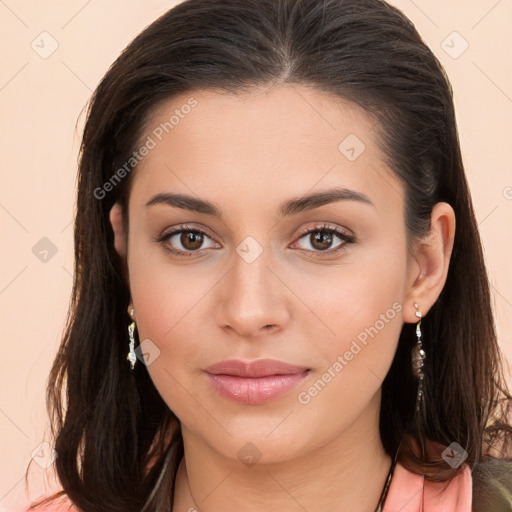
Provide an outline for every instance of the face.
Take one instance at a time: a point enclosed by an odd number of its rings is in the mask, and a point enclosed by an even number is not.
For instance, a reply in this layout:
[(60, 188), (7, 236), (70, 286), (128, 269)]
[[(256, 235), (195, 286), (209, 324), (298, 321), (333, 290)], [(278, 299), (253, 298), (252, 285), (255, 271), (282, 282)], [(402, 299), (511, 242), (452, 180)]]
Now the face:
[(271, 88), (235, 96), (211, 91), (197, 91), (170, 99), (153, 113), (142, 140), (149, 149), (134, 172), (129, 205), (129, 235), (124, 239), (129, 282), (139, 337), (149, 355), (147, 370), (168, 407), (179, 417), (184, 433), (234, 461), (246, 443), (252, 443), (268, 462), (281, 461), (312, 452), (342, 435), (371, 408), (378, 413), (381, 385), (392, 363), (403, 321), (402, 306), (410, 280), (404, 216), (403, 186), (384, 163), (377, 145), (375, 121), (360, 107), (319, 91), (300, 86)]

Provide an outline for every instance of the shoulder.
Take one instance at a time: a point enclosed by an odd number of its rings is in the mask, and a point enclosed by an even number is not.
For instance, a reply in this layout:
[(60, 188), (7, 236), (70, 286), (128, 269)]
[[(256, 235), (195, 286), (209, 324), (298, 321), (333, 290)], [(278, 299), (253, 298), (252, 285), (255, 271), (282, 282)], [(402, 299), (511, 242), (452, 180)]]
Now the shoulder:
[(398, 509), (402, 512), (411, 512), (424, 509), (430, 512), (472, 512), (472, 476), (470, 467), (465, 464), (461, 467), (461, 472), (448, 483), (438, 483), (425, 480), (423, 475), (410, 472), (399, 463), (397, 463), (394, 471), (383, 512), (394, 512)]
[(472, 472), (473, 482), (473, 512), (485, 512), (490, 510), (504, 512), (512, 512), (512, 461), (500, 459), (492, 457), (486, 457), (483, 461), (475, 465)]

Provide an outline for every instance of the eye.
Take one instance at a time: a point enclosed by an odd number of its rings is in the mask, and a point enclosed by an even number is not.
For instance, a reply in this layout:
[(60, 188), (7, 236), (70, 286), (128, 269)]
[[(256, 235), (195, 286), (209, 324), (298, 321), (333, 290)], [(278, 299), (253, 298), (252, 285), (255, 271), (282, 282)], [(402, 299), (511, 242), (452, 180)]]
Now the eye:
[[(178, 227), (169, 233), (154, 238), (154, 241), (162, 244), (165, 249), (170, 253), (177, 256), (191, 256), (205, 249), (216, 247), (216, 245), (208, 235), (201, 229), (194, 227), (183, 225)], [(309, 229), (303, 232), (299, 237), (299, 241), (304, 239), (310, 244), (311, 248), (305, 247), (298, 248), (309, 252), (331, 254), (342, 249), (348, 244), (355, 243), (355, 237), (340, 229), (326, 224), (322, 224)], [(335, 238), (339, 238), (340, 242), (332, 248)], [(203, 245), (208, 239), (212, 244), (205, 248)]]
[[(161, 243), (167, 251), (178, 256), (190, 256), (202, 249), (206, 249), (203, 246), (205, 240), (212, 240), (204, 231), (194, 227), (182, 226), (178, 226), (178, 228), (169, 233), (163, 235), (154, 239), (157, 242)], [(216, 247), (214, 244), (206, 248)]]
[[(309, 229), (300, 236), (299, 240), (305, 240), (310, 247), (299, 247), (299, 248), (318, 253), (325, 253), (330, 254), (342, 249), (344, 246), (355, 242), (355, 237), (337, 228), (324, 224)], [(333, 243), (337, 237), (341, 241), (333, 248)]]

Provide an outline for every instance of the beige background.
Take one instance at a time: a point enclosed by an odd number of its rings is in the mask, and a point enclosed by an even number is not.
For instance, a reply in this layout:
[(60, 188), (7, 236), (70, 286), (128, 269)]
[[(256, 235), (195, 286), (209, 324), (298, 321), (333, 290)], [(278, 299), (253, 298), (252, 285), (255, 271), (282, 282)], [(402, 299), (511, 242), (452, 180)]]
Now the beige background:
[[(71, 289), (73, 265), (72, 225), (79, 132), (75, 132), (75, 122), (98, 81), (122, 49), (139, 31), (176, 2), (169, 1), (99, 0), (46, 1), (0, 0), (0, 113), (1, 174), (0, 202), (1, 244), (0, 304), (2, 356), (0, 360), (0, 512), (20, 510), (24, 503), (24, 471), (35, 449), (48, 436), (44, 397), (46, 380), (63, 328)], [(508, 359), (512, 359), (512, 276), (510, 269), (512, 210), (512, 150), (510, 123), (512, 116), (512, 74), (510, 65), (512, 0), (392, 0), (411, 18), (426, 41), (444, 64), (453, 84), (463, 153), (492, 282), (500, 341)], [(37, 496), (53, 482), (35, 462), (32, 466), (32, 497)]]

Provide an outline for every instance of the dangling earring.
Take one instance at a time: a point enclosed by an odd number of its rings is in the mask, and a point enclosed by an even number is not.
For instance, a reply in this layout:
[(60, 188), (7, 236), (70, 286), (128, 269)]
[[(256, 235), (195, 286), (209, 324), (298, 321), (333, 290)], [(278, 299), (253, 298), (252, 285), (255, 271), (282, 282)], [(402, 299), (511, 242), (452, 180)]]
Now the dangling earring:
[[(423, 387), (424, 371), (423, 373), (424, 360), (426, 356), (425, 352), (422, 347), (422, 335), (420, 327), (421, 323), (422, 314), (419, 310), (415, 313), (419, 320), (416, 326), (417, 343), (412, 350), (412, 366), (414, 375), (418, 378), (418, 389), (416, 403), (416, 411), (418, 413), (423, 396)], [(418, 304), (413, 304), (417, 310), (418, 308)]]
[(134, 340), (134, 336), (135, 322), (133, 321), (134, 307), (130, 304), (128, 308), (128, 313), (132, 319), (132, 323), (128, 326), (129, 342), (129, 352), (127, 358), (131, 365), (131, 370), (133, 370), (137, 359), (136, 356), (134, 346), (135, 342)]

